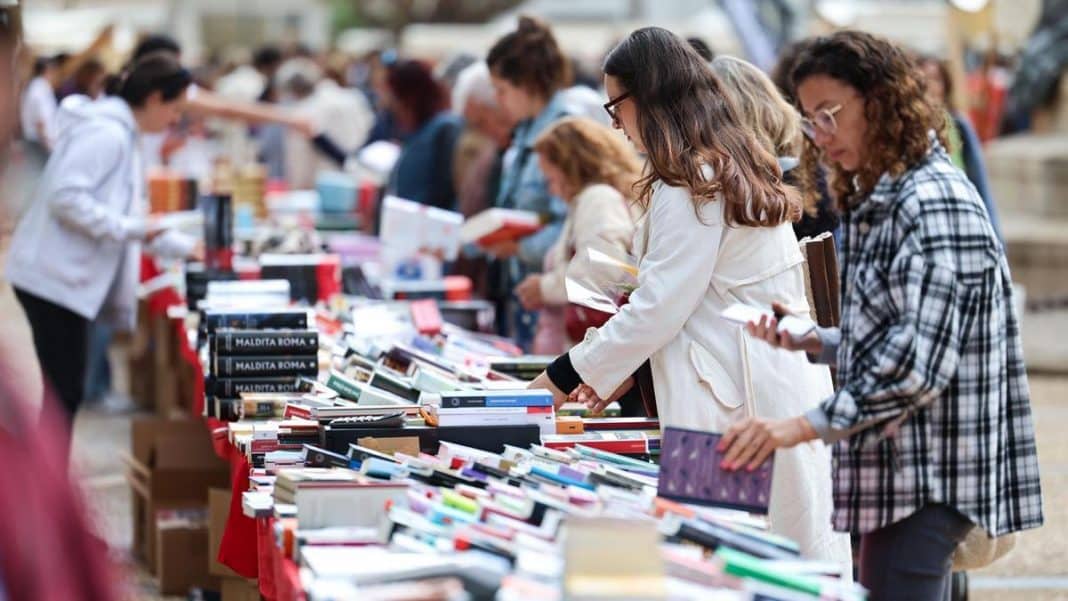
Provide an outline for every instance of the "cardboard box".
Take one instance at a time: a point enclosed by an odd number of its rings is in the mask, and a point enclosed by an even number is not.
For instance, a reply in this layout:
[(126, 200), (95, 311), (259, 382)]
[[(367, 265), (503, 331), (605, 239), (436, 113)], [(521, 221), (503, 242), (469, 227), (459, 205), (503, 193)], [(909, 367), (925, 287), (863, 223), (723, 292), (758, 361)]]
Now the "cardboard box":
[(191, 519), (173, 518), (166, 509), (158, 515), (156, 541), (156, 573), (158, 578), (160, 593), (164, 595), (186, 595), (192, 587), (217, 591), (220, 585), (218, 577), (208, 573), (208, 525), (206, 521), (207, 508), (200, 509), (198, 518)]
[(154, 359), (151, 352), (152, 325), (149, 316), (147, 302), (143, 299), (138, 302), (138, 313), (136, 327), (127, 347), (129, 387), (130, 396), (141, 409), (153, 410), (155, 405), (155, 385), (154, 378), (155, 372)]
[(175, 336), (174, 326), (169, 318), (165, 315), (151, 317), (152, 327), (152, 349), (154, 392), (155, 405), (157, 416), (168, 417), (180, 412), (182, 402), (178, 374), (176, 370), (176, 361), (180, 359), (175, 346), (178, 342)]
[(221, 597), (222, 601), (260, 601), (260, 595), (255, 580), (246, 580), (242, 578), (223, 578), (221, 584)]
[(209, 553), (208, 558), (209, 572), (214, 575), (229, 578), (241, 578), (238, 574), (218, 561), (219, 550), (224, 529), (228, 518), (232, 495), (230, 489), (218, 488), (212, 488), (209, 492), (209, 510), (208, 514), (209, 538)]
[(133, 540), (133, 553), (142, 559), (150, 573), (156, 569), (156, 513), (162, 509), (208, 506), (208, 488), (229, 486), (229, 465), (214, 454), (209, 432), (200, 419), (169, 420), (153, 417), (134, 418), (131, 427), (131, 451), (123, 457), (126, 467), (126, 476), (132, 492)]

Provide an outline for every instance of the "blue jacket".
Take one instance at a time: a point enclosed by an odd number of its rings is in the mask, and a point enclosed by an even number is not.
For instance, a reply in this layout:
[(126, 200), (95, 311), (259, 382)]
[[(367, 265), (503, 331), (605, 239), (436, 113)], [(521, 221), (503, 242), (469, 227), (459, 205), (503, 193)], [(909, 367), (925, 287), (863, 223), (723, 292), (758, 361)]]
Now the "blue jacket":
[(404, 140), (402, 150), (389, 179), (387, 190), (390, 194), (422, 204), (448, 210), (455, 210), (456, 196), (452, 174), (454, 149), (462, 127), (462, 121), (457, 115), (443, 111), (433, 117)]
[(573, 105), (562, 92), (557, 92), (538, 116), (532, 119), (522, 122), (516, 127), (511, 145), (505, 154), (499, 192), (496, 203), (496, 207), (524, 210), (541, 214), (547, 223), (542, 230), (520, 241), (518, 255), (519, 265), (512, 268), (512, 276), (516, 284), (526, 272), (540, 272), (545, 255), (559, 236), (567, 213), (567, 204), (561, 199), (553, 196), (549, 193), (546, 179), (540, 168), (533, 149), (534, 142), (539, 135), (555, 122), (564, 117), (581, 113), (581, 109)]

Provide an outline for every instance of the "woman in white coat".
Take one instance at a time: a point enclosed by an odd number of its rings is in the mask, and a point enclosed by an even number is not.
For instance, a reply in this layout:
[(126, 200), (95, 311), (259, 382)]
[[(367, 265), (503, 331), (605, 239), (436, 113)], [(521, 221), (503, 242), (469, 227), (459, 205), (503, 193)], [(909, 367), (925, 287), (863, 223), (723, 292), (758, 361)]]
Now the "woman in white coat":
[[(531, 386), (548, 388), (561, 404), (571, 392), (595, 406), (617, 397), (631, 385), (633, 373), (649, 359), (661, 425), (723, 432), (733, 423), (753, 415), (791, 415), (814, 406), (833, 389), (828, 370), (811, 365), (802, 353), (770, 351), (719, 314), (734, 302), (770, 308), (772, 302), (784, 297), (793, 310), (807, 311), (800, 251), (789, 222), (801, 214), (797, 192), (781, 183), (781, 171), (774, 156), (761, 146), (741, 123), (738, 112), (705, 62), (682, 40), (667, 30), (653, 27), (636, 30), (607, 56), (604, 69), (609, 111), (615, 123), (648, 158), (645, 176), (638, 184), (638, 201), (648, 211), (635, 236), (634, 251), (639, 256), (639, 285), (626, 305), (601, 328), (588, 330), (583, 341), (557, 359)], [(780, 454), (774, 474), (770, 514), (772, 529), (799, 542), (804, 556), (850, 566), (849, 540), (831, 529), (831, 485), (829, 448), (817, 443)]]
[(16, 228), (9, 251), (6, 275), (26, 313), (44, 376), (72, 417), (83, 398), (90, 323), (99, 318), (121, 329), (133, 328), (141, 242), (150, 242), (150, 249), (164, 255), (181, 256), (191, 254), (195, 241), (175, 231), (158, 232), (143, 214), (143, 178), (137, 141), (139, 132), (161, 132), (176, 121), (191, 75), (170, 55), (162, 53), (142, 57), (121, 76), (114, 94), (95, 102), (83, 96), (71, 96), (62, 103), (57, 120), (58, 136), (32, 203)]

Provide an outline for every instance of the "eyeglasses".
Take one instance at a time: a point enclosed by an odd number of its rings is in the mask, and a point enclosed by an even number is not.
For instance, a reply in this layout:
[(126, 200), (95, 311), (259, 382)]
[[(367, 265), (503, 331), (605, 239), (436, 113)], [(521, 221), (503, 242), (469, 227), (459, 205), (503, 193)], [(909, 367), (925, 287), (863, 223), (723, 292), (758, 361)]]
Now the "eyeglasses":
[(814, 139), (818, 129), (828, 135), (832, 135), (836, 133), (837, 129), (837, 123), (834, 116), (846, 105), (843, 103), (816, 112), (811, 119), (806, 117), (801, 119), (800, 125), (803, 133), (810, 139)]
[(604, 104), (603, 107), (610, 117), (613, 123), (618, 123), (618, 105), (632, 96), (630, 92), (624, 92), (624, 93)]

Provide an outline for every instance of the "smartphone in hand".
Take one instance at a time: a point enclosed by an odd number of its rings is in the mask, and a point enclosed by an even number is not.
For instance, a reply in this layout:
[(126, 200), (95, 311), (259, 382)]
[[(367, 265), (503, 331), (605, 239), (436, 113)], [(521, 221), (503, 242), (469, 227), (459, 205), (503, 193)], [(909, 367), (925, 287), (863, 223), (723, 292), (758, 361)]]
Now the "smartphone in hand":
[(758, 322), (762, 316), (770, 318), (774, 317), (778, 319), (778, 331), (787, 333), (796, 340), (800, 340), (814, 330), (815, 324), (810, 320), (792, 315), (776, 315), (771, 309), (763, 309), (740, 303), (734, 303), (721, 313), (721, 317), (729, 321), (743, 326), (751, 322)]

